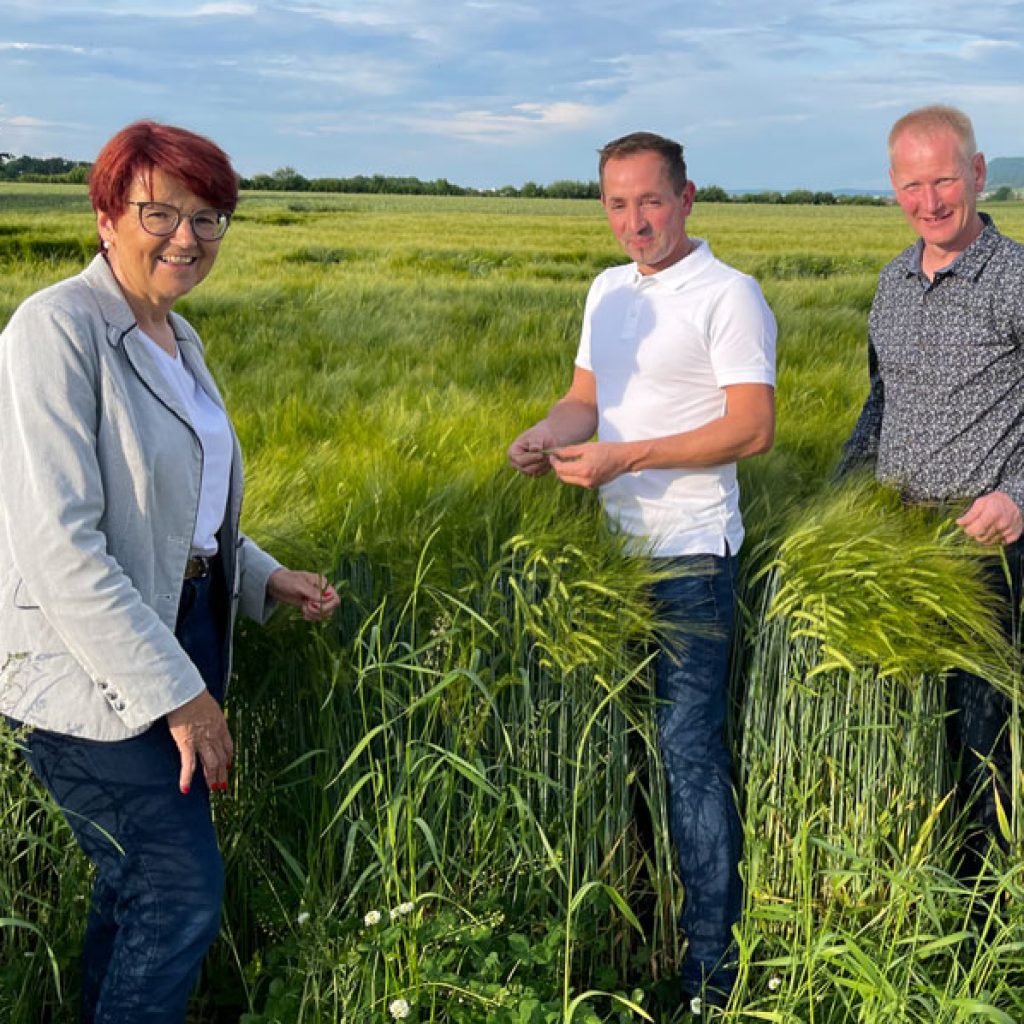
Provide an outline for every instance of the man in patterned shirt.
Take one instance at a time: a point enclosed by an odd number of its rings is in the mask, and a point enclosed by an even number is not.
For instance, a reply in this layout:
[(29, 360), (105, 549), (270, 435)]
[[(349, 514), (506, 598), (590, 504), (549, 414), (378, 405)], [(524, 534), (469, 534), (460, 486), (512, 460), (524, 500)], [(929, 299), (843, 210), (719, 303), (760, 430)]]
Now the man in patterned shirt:
[[(1004, 545), (1010, 573), (993, 572), (993, 584), (1004, 604), (1007, 631), (1019, 603), (1024, 494), (1024, 246), (1000, 234), (989, 216), (977, 212), (977, 196), (985, 183), (985, 158), (977, 149), (970, 119), (954, 107), (930, 106), (910, 112), (895, 123), (889, 135), (890, 176), (897, 200), (919, 240), (883, 268), (869, 319), (870, 392), (853, 433), (845, 445), (838, 476), (858, 465), (873, 465), (877, 478), (899, 487), (908, 502), (960, 504), (966, 510), (956, 521), (968, 536), (985, 545)], [(948, 732), (951, 752), (962, 765), (957, 797), (974, 822), (960, 866), (962, 877), (973, 878), (980, 870), (990, 837), (998, 837), (997, 804), (1009, 807), (1006, 785), (1011, 778), (1007, 699), (982, 679), (958, 671), (950, 675)]]

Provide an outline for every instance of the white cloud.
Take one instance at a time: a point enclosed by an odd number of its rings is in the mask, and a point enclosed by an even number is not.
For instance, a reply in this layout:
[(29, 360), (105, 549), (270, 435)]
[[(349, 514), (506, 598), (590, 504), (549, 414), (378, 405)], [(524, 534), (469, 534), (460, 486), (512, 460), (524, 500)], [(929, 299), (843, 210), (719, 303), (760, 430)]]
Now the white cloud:
[(464, 6), (469, 10), (485, 12), (486, 14), (500, 16), (503, 20), (540, 21), (544, 18), (543, 12), (528, 5), (509, 2), (495, 2), (495, 0), (465, 0)]
[(96, 53), (100, 51), (66, 44), (47, 44), (24, 42), (0, 42), (0, 51), (15, 51), (19, 52), (44, 51), (84, 55)]
[(1020, 42), (1008, 40), (981, 39), (971, 41), (963, 45), (960, 50), (960, 55), (967, 60), (986, 60), (1001, 52), (1011, 51), (1015, 52), (1022, 49)]
[(0, 118), (0, 122), (10, 127), (21, 128), (28, 128), (45, 127), (53, 124), (41, 119), (25, 115), (15, 115), (17, 116)]
[(318, 5), (293, 5), (288, 9), (291, 14), (307, 15), (334, 24), (344, 26), (358, 26), (374, 28), (387, 28), (401, 25), (403, 18), (396, 16), (395, 10), (371, 9), (368, 4), (358, 9), (337, 10)]
[(0, 149), (18, 154), (29, 154), (37, 156), (73, 156), (64, 141), (70, 135), (81, 129), (81, 125), (22, 114), (7, 113), (7, 108), (0, 106)]
[[(0, 116), (0, 124), (11, 128), (24, 129), (49, 128), (77, 128), (78, 126), (70, 122), (45, 119), (28, 115), (11, 115), (9, 116)], [(6, 109), (0, 106), (0, 111)]]
[(109, 20), (112, 25), (127, 19), (161, 19), (171, 21), (186, 21), (198, 18), (215, 17), (255, 17), (259, 12), (259, 5), (252, 3), (213, 0), (214, 2), (200, 4), (194, 7), (172, 7), (138, 6), (126, 4), (105, 8), (97, 8), (93, 13)]
[[(114, 2), (99, 0), (50, 0), (46, 5), (46, 13), (58, 23), (63, 19), (76, 16), (84, 16), (98, 19), (102, 18), (175, 17), (192, 17), (198, 14), (255, 14), (258, 9), (258, 4), (241, 0), (212, 0), (208, 3), (201, 3), (194, 7), (175, 10), (160, 9), (151, 4), (121, 0)], [(39, 15), (41, 5), (37, 0), (5, 0), (0, 6), (24, 15)]]
[(473, 42), (483, 36), (501, 35), (505, 45), (514, 50), (516, 41), (506, 29), (510, 25), (547, 20), (549, 14), (522, 4), (443, 0), (360, 0), (356, 3), (291, 3), (280, 8), (290, 17), (303, 16), (335, 26), (375, 35), (379, 41), (386, 39), (408, 41), (437, 53), (463, 53), (472, 48)]
[(255, 16), (259, 10), (255, 4), (226, 2), (212, 2), (200, 6), (192, 12), (196, 16), (202, 17), (209, 16)]
[(520, 110), (526, 120), (545, 125), (575, 128), (581, 127), (592, 122), (598, 112), (596, 108), (583, 104), (563, 101), (546, 104), (534, 103), (525, 103), (517, 104), (514, 109)]
[[(301, 61), (289, 57), (272, 59), (256, 71), (259, 76), (270, 78), (312, 83), (334, 87), (341, 92), (367, 96), (386, 97), (400, 95), (408, 88), (407, 68), (398, 61), (387, 62), (379, 59), (359, 60), (347, 56), (331, 60)], [(337, 94), (318, 96), (319, 102), (329, 104), (340, 99)]]
[[(994, 108), (1001, 108), (1018, 113), (1024, 106), (1024, 84), (1010, 83), (1006, 84), (962, 84), (957, 87), (957, 93), (965, 104), (978, 111), (982, 116)], [(1020, 139), (1019, 120), (1015, 136)]]
[(431, 134), (445, 135), (478, 142), (494, 142), (508, 140), (551, 130), (575, 130), (596, 123), (602, 114), (600, 108), (579, 103), (562, 101), (550, 103), (520, 103), (512, 107), (513, 113), (503, 114), (485, 110), (462, 110), (445, 117), (414, 118), (409, 121), (412, 127)]

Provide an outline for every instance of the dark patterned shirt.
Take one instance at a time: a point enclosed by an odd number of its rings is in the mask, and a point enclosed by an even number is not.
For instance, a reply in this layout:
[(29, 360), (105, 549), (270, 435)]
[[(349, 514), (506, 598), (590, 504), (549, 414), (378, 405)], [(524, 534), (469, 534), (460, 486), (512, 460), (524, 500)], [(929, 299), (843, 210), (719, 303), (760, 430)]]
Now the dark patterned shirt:
[(907, 249), (882, 269), (869, 320), (870, 391), (855, 428), (844, 448), (837, 476), (859, 465), (873, 465), (878, 479), (896, 485), (908, 500), (918, 502), (957, 502), (1001, 489), (1024, 508), (1024, 246), (1000, 234), (988, 216), (982, 215), (986, 225), (978, 237), (955, 261), (928, 280), (921, 270), (922, 241)]

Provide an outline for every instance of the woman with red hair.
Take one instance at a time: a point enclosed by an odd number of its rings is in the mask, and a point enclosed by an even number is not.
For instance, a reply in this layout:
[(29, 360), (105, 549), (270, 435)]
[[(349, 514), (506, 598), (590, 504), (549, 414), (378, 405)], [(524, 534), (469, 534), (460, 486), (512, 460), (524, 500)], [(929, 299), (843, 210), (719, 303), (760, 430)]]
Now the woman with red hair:
[(171, 308), (210, 273), (238, 200), (237, 177), (227, 157), (212, 141), (181, 128), (141, 121), (122, 129), (102, 150), (90, 174), (90, 194), (97, 218), (101, 251), (82, 273), (37, 293), (21, 305), (0, 337), (0, 709), (20, 735), (26, 758), (61, 809), (97, 871), (82, 960), (81, 1019), (89, 1024), (181, 1024), (203, 957), (218, 932), (224, 871), (210, 816), (209, 793), (226, 790), (234, 748), (221, 706), (230, 669), (232, 627), (238, 611), (264, 622), (278, 601), (296, 607), (311, 622), (331, 616), (339, 597), (319, 574), (286, 569), (238, 531), (243, 482), (239, 447), (195, 330)]

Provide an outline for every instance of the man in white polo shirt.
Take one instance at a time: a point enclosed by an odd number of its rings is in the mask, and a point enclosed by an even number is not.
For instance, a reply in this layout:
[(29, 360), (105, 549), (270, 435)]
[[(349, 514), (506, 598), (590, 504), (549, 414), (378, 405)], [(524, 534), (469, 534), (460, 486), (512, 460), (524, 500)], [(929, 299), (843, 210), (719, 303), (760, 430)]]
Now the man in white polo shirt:
[(732, 789), (731, 758), (723, 740), (729, 658), (734, 620), (736, 556), (743, 538), (735, 461), (769, 450), (773, 441), (775, 322), (755, 280), (716, 260), (705, 241), (687, 236), (686, 223), (695, 199), (679, 143), (644, 131), (615, 140), (600, 150), (601, 199), (614, 236), (634, 262), (602, 272), (590, 287), (571, 387), (545, 418), (515, 439), (508, 452), (511, 465), (530, 477), (554, 471), (563, 483), (599, 489), (605, 511), (635, 549), (680, 570), (656, 585), (654, 595), (662, 620), (678, 627), (678, 643), (664, 645), (656, 661), (658, 735), (669, 793), (670, 823), (685, 891), (682, 923), (689, 945), (680, 972), (683, 994), (696, 1014), (707, 1003), (724, 1005), (737, 977), (732, 930), (741, 913), (741, 830)]

